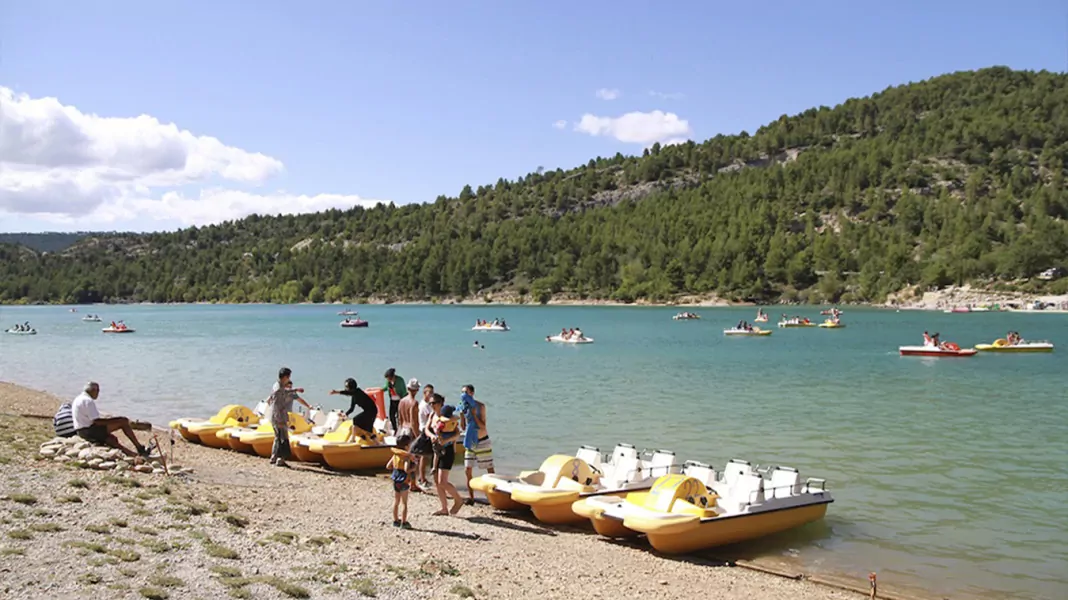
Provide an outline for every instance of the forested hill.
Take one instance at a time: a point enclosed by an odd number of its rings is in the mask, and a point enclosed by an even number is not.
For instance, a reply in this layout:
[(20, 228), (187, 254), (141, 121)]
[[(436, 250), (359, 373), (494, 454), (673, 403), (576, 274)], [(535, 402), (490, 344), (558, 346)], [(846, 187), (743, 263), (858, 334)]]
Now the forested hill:
[(0, 233), (0, 244), (19, 244), (40, 252), (54, 252), (64, 250), (90, 234), (83, 232), (47, 232), (45, 233)]
[(1064, 184), (1068, 161), (1068, 75), (993, 68), (947, 75), (777, 119), (755, 132), (648, 150), (642, 157), (597, 158), (576, 169), (532, 173), (520, 179), (464, 189), (457, 198), (441, 197), (429, 204), (336, 211), (300, 216), (260, 217), (166, 234), (90, 236), (59, 253), (39, 254), (17, 245), (0, 248), (0, 301), (327, 301), (375, 296), (408, 299), (466, 297), (512, 291), (540, 300), (556, 292), (592, 298), (669, 300), (682, 294), (714, 294), (733, 299), (876, 300), (912, 285), (926, 287), (978, 281), (991, 285), (1037, 286), (1028, 279), (1046, 268), (1068, 265), (1068, 196)]

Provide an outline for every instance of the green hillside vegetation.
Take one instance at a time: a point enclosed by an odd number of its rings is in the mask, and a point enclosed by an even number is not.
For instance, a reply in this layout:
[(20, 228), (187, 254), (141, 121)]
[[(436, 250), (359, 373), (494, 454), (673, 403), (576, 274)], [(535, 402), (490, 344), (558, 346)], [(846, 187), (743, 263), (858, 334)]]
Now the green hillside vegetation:
[(39, 252), (55, 252), (65, 250), (90, 234), (86, 232), (48, 232), (44, 233), (0, 233), (0, 244), (13, 244), (22, 245)]
[(213, 226), (152, 235), (112, 234), (88, 237), (63, 252), (42, 255), (9, 245), (0, 250), (0, 301), (266, 301), (283, 302), (352, 300), (371, 296), (415, 300), (515, 292), (537, 302), (559, 293), (578, 298), (669, 301), (682, 295), (713, 295), (739, 300), (878, 301), (899, 290), (973, 282), (992, 287), (1048, 285), (1065, 292), (1066, 279), (1046, 284), (1030, 278), (1051, 266), (1068, 266), (1068, 193), (1064, 190), (1068, 157), (1068, 75), (1020, 71), (998, 68), (945, 75), (773, 121), (757, 131), (668, 147), (654, 146), (639, 157), (597, 158), (576, 169), (532, 173), (515, 181), (502, 180), (426, 204), (272, 217), (257, 216)]

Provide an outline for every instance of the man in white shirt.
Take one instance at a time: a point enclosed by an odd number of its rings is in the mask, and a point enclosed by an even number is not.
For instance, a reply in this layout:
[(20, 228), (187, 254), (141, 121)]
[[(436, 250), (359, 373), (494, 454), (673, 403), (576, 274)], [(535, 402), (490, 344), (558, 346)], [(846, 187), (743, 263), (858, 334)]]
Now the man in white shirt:
[[(129, 419), (125, 417), (101, 417), (95, 403), (100, 391), (99, 383), (94, 382), (88, 382), (81, 393), (74, 399), (71, 406), (74, 425), (77, 434), (84, 439), (95, 444), (103, 444), (120, 450), (129, 456), (145, 456), (149, 453), (139, 442), (131, 427)], [(130, 450), (121, 445), (113, 432), (120, 429), (136, 447), (136, 452)]]

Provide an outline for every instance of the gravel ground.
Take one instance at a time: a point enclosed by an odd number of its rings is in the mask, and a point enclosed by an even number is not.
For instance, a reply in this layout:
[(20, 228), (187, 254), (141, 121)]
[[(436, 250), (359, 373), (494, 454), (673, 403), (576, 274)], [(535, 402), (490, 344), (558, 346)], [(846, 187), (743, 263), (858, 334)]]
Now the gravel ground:
[(53, 396), (7, 383), (0, 384), (0, 597), (39, 598), (83, 598), (98, 594), (111, 598), (358, 598), (362, 595), (380, 598), (675, 598), (696, 593), (728, 598), (857, 600), (858, 594), (748, 570), (659, 557), (645, 548), (610, 543), (581, 528), (548, 528), (527, 519), (501, 514), (484, 505), (466, 507), (455, 517), (435, 517), (436, 498), (415, 493), (410, 499), (409, 519), (416, 529), (407, 532), (391, 527), (392, 494), (388, 477), (337, 473), (296, 463), (293, 469), (277, 469), (258, 457), (176, 442), (173, 462), (195, 469), (192, 474), (169, 477), (139, 473), (107, 474), (34, 459), (40, 443), (52, 438), (50, 421), (15, 416), (21, 414), (51, 415), (59, 401)]

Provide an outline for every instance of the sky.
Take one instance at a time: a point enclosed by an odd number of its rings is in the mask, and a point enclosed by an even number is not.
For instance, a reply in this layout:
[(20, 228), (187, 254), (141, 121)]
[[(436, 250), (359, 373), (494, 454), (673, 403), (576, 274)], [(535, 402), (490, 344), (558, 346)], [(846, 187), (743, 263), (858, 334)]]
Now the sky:
[(0, 1), (0, 231), (169, 230), (261, 214), (309, 212), (358, 204), (429, 202), (462, 189), (519, 177), (538, 168), (572, 168), (600, 155), (639, 154), (650, 145), (754, 130), (775, 118), (949, 72), (997, 65), (1064, 72), (1068, 67), (1068, 5), (1063, 1), (901, 1), (880, 6), (857, 1), (761, 2), (515, 1), (297, 2), (276, 0), (151, 2)]

